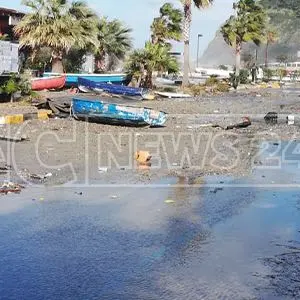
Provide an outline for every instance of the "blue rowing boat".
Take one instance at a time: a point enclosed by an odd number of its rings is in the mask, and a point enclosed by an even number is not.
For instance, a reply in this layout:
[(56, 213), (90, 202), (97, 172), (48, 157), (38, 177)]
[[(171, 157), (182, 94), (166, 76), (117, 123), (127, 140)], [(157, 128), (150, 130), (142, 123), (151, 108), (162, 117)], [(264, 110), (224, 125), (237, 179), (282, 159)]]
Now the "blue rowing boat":
[(85, 78), (79, 77), (78, 80), (78, 86), (81, 91), (84, 92), (92, 91), (97, 92), (105, 92), (113, 94), (131, 96), (142, 96), (148, 91), (145, 89), (141, 88), (137, 88), (120, 85), (108, 83), (100, 82), (96, 82)]
[(72, 101), (71, 109), (73, 116), (77, 119), (89, 121), (98, 123), (102, 123), (115, 125), (136, 126), (163, 126), (166, 121), (167, 114), (165, 112), (157, 111), (149, 108), (145, 108), (109, 103), (97, 100), (89, 100), (74, 98)]
[(101, 82), (106, 83), (108, 82), (118, 84), (123, 84), (128, 82), (128, 78), (126, 74), (72, 74), (74, 73), (61, 74), (49, 72), (45, 72), (42, 77), (50, 77), (60, 75), (66, 75), (66, 86), (78, 86), (78, 79), (79, 77), (94, 81), (95, 82)]

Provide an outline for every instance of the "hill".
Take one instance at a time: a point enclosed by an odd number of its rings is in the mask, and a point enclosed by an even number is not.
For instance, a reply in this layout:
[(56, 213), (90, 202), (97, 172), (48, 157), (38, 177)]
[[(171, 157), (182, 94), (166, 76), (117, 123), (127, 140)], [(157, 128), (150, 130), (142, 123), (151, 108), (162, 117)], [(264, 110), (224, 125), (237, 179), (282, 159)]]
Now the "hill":
[[(276, 61), (276, 57), (283, 54), (287, 55), (288, 59), (292, 61), (300, 58), (297, 58), (297, 52), (300, 51), (300, 0), (262, 0), (261, 3), (268, 12), (271, 24), (274, 26), (278, 33), (279, 39), (275, 44), (270, 46), (269, 57), (270, 62)], [(226, 45), (220, 32), (217, 32), (215, 37), (209, 45), (200, 60), (200, 65), (212, 65), (216, 66), (222, 64), (234, 64), (234, 51)], [(264, 59), (265, 45), (262, 45), (258, 48), (252, 44), (248, 44), (243, 46), (243, 52), (255, 55), (256, 48), (258, 52), (258, 62), (263, 63)]]

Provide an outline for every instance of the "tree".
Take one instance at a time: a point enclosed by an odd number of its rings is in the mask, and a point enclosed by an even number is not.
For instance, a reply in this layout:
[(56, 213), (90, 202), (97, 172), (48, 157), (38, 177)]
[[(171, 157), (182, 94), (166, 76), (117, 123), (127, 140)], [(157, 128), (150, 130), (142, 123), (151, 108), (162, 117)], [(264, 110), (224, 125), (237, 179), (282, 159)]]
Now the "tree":
[(98, 18), (92, 10), (82, 1), (75, 1), (70, 3), (66, 0), (26, 0), (22, 3), (30, 8), (31, 12), (25, 15), (21, 21), (15, 26), (14, 31), (20, 38), (20, 43), (21, 47), (29, 47), (34, 51), (42, 47), (47, 47), (51, 48), (52, 72), (63, 73), (63, 58), (72, 47), (75, 46), (81, 49), (90, 44), (95, 44), (96, 39), (96, 26)]
[(134, 50), (128, 58), (126, 62), (125, 69), (127, 74), (129, 74), (132, 78), (131, 82), (133, 83), (135, 80), (137, 86), (140, 87), (145, 73), (145, 65), (146, 59), (145, 50), (143, 49), (136, 49), (138, 50)]
[(151, 26), (151, 40), (153, 44), (159, 43), (169, 45), (168, 42), (170, 40), (180, 41), (182, 37), (182, 26), (183, 14), (180, 9), (175, 9), (171, 3), (165, 3), (160, 9), (160, 17), (155, 18)]
[(236, 57), (236, 69), (235, 73), (236, 83), (237, 85), (239, 82), (239, 77), (241, 62), (241, 58), (242, 44), (245, 42), (254, 42), (257, 46), (263, 41), (266, 25), (266, 15), (262, 7), (254, 0), (241, 0), (233, 5), (236, 13), (236, 14), (231, 16), (221, 28), (221, 32), (223, 36), (226, 43), (235, 49)]
[(266, 41), (265, 56), (265, 66), (267, 69), (268, 65), (268, 60), (269, 46), (274, 43), (275, 43), (278, 38), (276, 30), (269, 27), (266, 32), (266, 38), (265, 36)]
[(203, 9), (209, 6), (213, 3), (213, 0), (181, 0), (184, 10), (183, 32), (184, 50), (184, 67), (183, 82), (183, 86), (185, 86), (188, 84), (189, 66), (189, 49), (190, 31), (192, 19), (192, 1), (198, 9)]
[(130, 34), (132, 31), (131, 29), (125, 26), (118, 20), (107, 21), (107, 18), (101, 18), (97, 25), (98, 29), (98, 33), (97, 37), (98, 41), (98, 46), (94, 48), (95, 58), (95, 68), (97, 72), (101, 72), (106, 70), (105, 61), (108, 57), (108, 69), (110, 69), (120, 60), (124, 59), (127, 52), (131, 49), (132, 45)]
[(288, 59), (288, 56), (285, 54), (281, 54), (276, 57), (277, 62), (282, 63), (287, 63)]
[(145, 87), (149, 88), (153, 88), (152, 76), (153, 78), (153, 72), (165, 72), (178, 73), (179, 69), (178, 61), (173, 57), (169, 53), (169, 48), (163, 45), (159, 44), (154, 44), (150, 42), (146, 42), (144, 49), (134, 51), (130, 56), (127, 63), (126, 69), (128, 74), (140, 77), (138, 81)]

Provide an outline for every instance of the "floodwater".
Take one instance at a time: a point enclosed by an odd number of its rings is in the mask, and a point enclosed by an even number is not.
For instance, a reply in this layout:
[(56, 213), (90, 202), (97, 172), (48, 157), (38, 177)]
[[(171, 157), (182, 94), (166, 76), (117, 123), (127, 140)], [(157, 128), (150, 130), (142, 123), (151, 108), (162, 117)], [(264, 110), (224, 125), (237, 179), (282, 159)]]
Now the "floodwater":
[(101, 187), (79, 188), (64, 187), (28, 188), (19, 195), (9, 195), (0, 198), (0, 298), (5, 300), (20, 299), (50, 300), (55, 299), (127, 299), (168, 299), (172, 300), (193, 299), (300, 299), (300, 196), (299, 192), (300, 174), (295, 156), (287, 154), (281, 167), (274, 157), (270, 161), (270, 155), (283, 152), (275, 150), (282, 145), (274, 144), (264, 150), (260, 158), (259, 165), (248, 178), (209, 178), (188, 180), (184, 178), (169, 178), (158, 184), (135, 188), (131, 187)]

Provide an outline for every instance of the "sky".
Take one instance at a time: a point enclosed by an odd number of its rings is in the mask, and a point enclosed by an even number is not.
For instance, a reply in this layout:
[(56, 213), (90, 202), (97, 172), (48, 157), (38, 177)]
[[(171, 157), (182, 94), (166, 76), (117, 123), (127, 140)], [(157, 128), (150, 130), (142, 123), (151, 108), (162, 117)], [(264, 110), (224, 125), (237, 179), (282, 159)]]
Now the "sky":
[[(122, 21), (132, 29), (133, 43), (135, 48), (142, 48), (146, 40), (150, 39), (150, 26), (154, 17), (158, 16), (160, 7), (166, 2), (170, 2), (179, 7), (181, 5), (180, 0), (87, 0), (86, 2), (100, 15), (104, 15), (111, 19), (116, 18)], [(199, 54), (201, 55), (206, 48), (220, 26), (232, 13), (232, 5), (234, 0), (215, 0), (213, 6), (207, 9), (200, 11), (195, 8), (193, 10), (193, 20), (191, 32), (191, 54), (192, 60), (195, 60), (197, 56), (197, 38), (198, 34), (202, 34), (199, 45)], [(21, 5), (21, 0), (0, 0), (0, 7), (6, 7), (24, 11), (27, 9)], [(175, 43), (173, 51), (182, 51), (184, 45)]]

